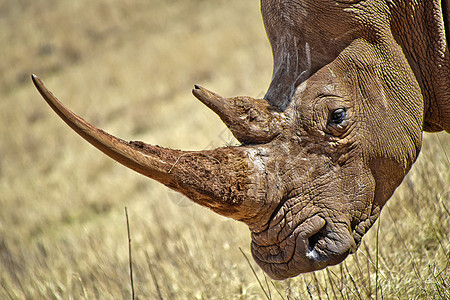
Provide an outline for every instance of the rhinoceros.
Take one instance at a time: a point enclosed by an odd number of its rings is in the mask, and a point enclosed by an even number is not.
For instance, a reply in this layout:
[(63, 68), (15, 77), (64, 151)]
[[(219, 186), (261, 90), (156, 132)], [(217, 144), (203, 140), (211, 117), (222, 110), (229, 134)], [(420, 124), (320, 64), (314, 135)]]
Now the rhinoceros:
[(244, 96), (225, 98), (196, 84), (192, 94), (217, 114), (241, 144), (205, 151), (180, 151), (147, 144), (139, 141), (126, 141), (108, 134), (85, 121), (63, 106), (35, 75), (31, 76), (35, 85), (52, 109), (78, 134), (114, 160), (185, 195), (193, 201), (219, 214), (246, 223), (251, 231), (251, 249), (254, 260), (271, 277), (279, 280), (338, 264), (357, 249), (363, 236), (377, 219), (383, 206), (400, 184), (417, 158), (421, 148), (422, 132), (450, 131), (450, 66), (449, 39), (450, 0), (261, 0), (262, 17), (273, 52), (274, 64), (272, 81), (263, 100)]

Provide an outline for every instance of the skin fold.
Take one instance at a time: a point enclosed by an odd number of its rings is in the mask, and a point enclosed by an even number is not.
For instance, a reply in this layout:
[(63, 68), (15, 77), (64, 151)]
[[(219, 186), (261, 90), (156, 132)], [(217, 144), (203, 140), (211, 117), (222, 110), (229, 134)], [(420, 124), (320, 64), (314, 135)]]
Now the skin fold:
[(338, 264), (357, 249), (363, 236), (376, 220), (383, 206), (400, 184), (419, 155), (423, 131), (450, 131), (450, 63), (446, 34), (448, 11), (447, 1), (355, 1), (261, 0), (261, 11), (274, 58), (273, 79), (263, 100), (244, 96), (225, 98), (197, 85), (192, 93), (220, 117), (241, 144), (237, 147), (226, 147), (205, 151), (186, 151), (174, 150), (135, 141), (128, 142), (108, 134), (83, 120), (62, 105), (34, 74), (33, 82), (47, 103), (67, 124), (90, 143), (118, 162), (185, 195), (195, 202), (219, 214), (246, 223), (251, 231), (251, 248), (254, 259), (269, 276), (275, 279), (283, 279)]

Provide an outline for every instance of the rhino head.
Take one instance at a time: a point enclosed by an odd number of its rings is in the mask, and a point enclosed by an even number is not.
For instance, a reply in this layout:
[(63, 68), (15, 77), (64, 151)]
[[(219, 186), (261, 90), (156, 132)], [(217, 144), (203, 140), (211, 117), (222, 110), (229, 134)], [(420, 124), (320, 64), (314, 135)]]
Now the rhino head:
[(183, 194), (195, 202), (220, 214), (246, 223), (251, 231), (253, 257), (263, 270), (274, 279), (283, 279), (338, 264), (357, 249), (362, 237), (377, 218), (383, 206), (399, 185), (419, 154), (426, 106), (422, 93), (422, 88), (401, 46), (395, 38), (389, 25), (390, 10), (373, 5), (374, 12), (361, 1), (303, 1), (261, 0), (264, 21), (274, 56), (273, 80), (264, 99), (245, 97), (224, 98), (200, 86), (195, 86), (193, 94), (216, 113), (242, 145), (201, 151), (183, 151), (164, 148), (134, 141), (128, 142), (113, 136), (84, 121), (61, 104), (34, 74), (33, 81), (43, 97), (57, 114), (74, 130), (90, 143), (118, 162)]

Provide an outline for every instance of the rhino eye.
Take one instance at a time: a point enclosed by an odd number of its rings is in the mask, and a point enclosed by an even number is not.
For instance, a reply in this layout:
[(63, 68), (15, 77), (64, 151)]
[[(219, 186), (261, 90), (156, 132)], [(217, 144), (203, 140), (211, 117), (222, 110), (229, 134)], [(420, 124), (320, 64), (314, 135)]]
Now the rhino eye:
[(330, 119), (330, 123), (335, 124), (339, 124), (344, 121), (347, 115), (346, 109), (344, 108), (340, 108), (335, 110), (334, 110), (331, 115)]

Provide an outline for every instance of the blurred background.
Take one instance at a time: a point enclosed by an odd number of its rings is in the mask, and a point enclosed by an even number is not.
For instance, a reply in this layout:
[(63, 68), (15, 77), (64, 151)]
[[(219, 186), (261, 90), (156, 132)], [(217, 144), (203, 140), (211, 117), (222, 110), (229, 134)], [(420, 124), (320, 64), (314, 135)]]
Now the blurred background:
[(261, 98), (270, 84), (272, 65), (270, 46), (266, 38), (257, 0), (158, 0), (100, 1), (14, 0), (0, 3), (0, 299), (43, 298), (47, 299), (90, 298), (116, 299), (130, 297), (128, 245), (124, 207), (128, 208), (130, 223), (136, 296), (141, 299), (157, 298), (172, 299), (347, 299), (428, 297), (436, 299), (449, 297), (450, 276), (450, 160), (450, 137), (447, 133), (425, 134), (421, 156), (404, 182), (382, 212), (380, 220), (366, 236), (359, 250), (341, 265), (280, 282), (270, 280), (255, 264), (250, 255), (250, 233), (245, 225), (216, 215), (158, 184), (112, 161), (72, 132), (48, 107), (32, 85), (30, 74), (36, 73), (63, 103), (90, 122), (119, 137), (186, 150), (206, 149), (237, 143), (218, 118), (191, 95), (192, 84), (199, 84), (225, 96), (248, 95)]

